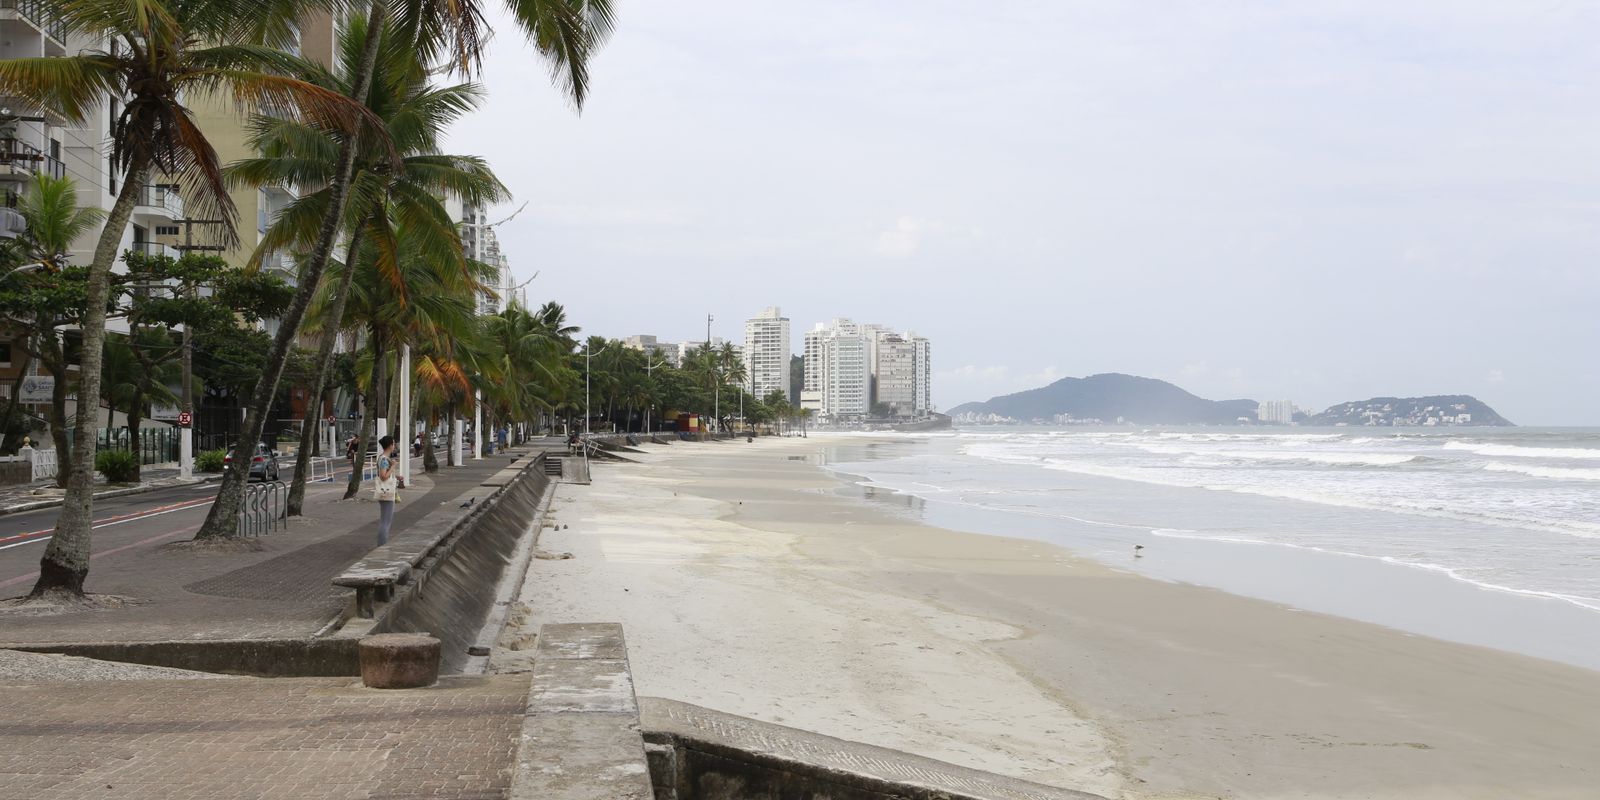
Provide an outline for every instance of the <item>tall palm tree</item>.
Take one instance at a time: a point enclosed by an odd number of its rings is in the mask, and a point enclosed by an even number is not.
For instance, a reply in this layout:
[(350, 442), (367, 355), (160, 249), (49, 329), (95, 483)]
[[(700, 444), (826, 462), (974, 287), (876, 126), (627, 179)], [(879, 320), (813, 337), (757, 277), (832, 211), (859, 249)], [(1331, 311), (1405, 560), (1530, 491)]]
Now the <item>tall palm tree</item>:
[[(366, 444), (375, 433), (377, 410), (387, 407), (390, 352), (423, 336), (464, 338), (472, 335), (476, 294), (484, 287), (473, 267), (466, 269), (428, 257), (427, 233), (401, 224), (380, 236), (371, 236), (353, 266), (357, 272), (343, 310), (342, 327), (365, 331), (371, 367), (367, 389), (366, 414), (358, 436), (358, 452), (365, 452)], [(391, 238), (396, 244), (393, 279), (382, 274), (385, 258), (375, 240)], [(358, 491), (362, 477), (358, 469), (351, 476), (345, 496), (350, 497)], [(322, 297), (330, 305), (335, 287), (324, 285)]]
[[(580, 111), (588, 95), (588, 63), (594, 51), (609, 37), (613, 20), (611, 0), (505, 0), (508, 8), (539, 56), (549, 65), (556, 84)], [(267, 364), (250, 398), (239, 440), (240, 446), (252, 446), (260, 437), (280, 378), (291, 354), (295, 334), (328, 263), (342, 224), (358, 153), (358, 143), (348, 137), (340, 142), (336, 170), (329, 185), (328, 205), (301, 275), (300, 290), (281, 320), (281, 327), (267, 356)], [(481, 5), (475, 0), (407, 0), (396, 5), (399, 36), (393, 40), (409, 44), (423, 63), (437, 63), (446, 55), (456, 68), (468, 74), (478, 66), (487, 32)], [(361, 58), (352, 80), (354, 97), (366, 96), (379, 62), (378, 51), (390, 13), (389, 0), (369, 0)], [(242, 467), (226, 471), (217, 497), (196, 537), (231, 536), (247, 475)]]
[[(54, 5), (67, 30), (109, 44), (105, 49), (87, 49), (74, 56), (13, 59), (0, 62), (0, 89), (55, 112), (72, 124), (83, 124), (94, 110), (106, 107), (115, 97), (123, 102), (110, 128), (110, 165), (124, 177), (89, 264), (79, 397), (98, 398), (110, 272), (138, 195), (152, 174), (161, 174), (183, 186), (195, 216), (222, 219), (229, 238), (236, 213), (227, 192), (215, 151), (185, 105), (187, 96), (223, 94), (245, 107), (266, 107), (285, 115), (306, 117), (334, 129), (351, 130), (361, 121), (359, 108), (335, 93), (286, 76), (290, 58), (279, 48), (290, 43), (291, 21), (307, 4), (286, 0), (141, 0), (74, 0)], [(57, 528), (41, 560), (40, 576), (29, 596), (31, 600), (49, 595), (81, 596), (88, 565), (92, 496), (93, 414), (79, 411), (74, 427), (73, 459)]]
[[(397, 170), (380, 148), (360, 146), (344, 226), (351, 231), (345, 265), (365, 242), (375, 242), (378, 271), (403, 294), (407, 288), (398, 282), (397, 249), (388, 225), (382, 222), (386, 203), (396, 218), (405, 220), (428, 257), (465, 268), (459, 235), (439, 197), (448, 193), (473, 204), (505, 200), (509, 193), (480, 158), (439, 154), (440, 141), (448, 126), (480, 103), (483, 91), (475, 84), (433, 87), (415, 52), (391, 33), (380, 48), (381, 67), (361, 101), (384, 124), (388, 138), (402, 159)], [(263, 155), (231, 164), (226, 173), (231, 184), (255, 187), (288, 184), (325, 187), (297, 199), (281, 213), (258, 246), (258, 253), (311, 246), (332, 203), (331, 180), (338, 166), (339, 142), (327, 133), (301, 121), (265, 116), (253, 120), (251, 142)], [(348, 79), (358, 68), (367, 36), (364, 22), (356, 19), (341, 34), (339, 68), (330, 71), (309, 63), (304, 66), (306, 79), (344, 94), (356, 91)], [(301, 515), (315, 430), (315, 415), (309, 414), (303, 427), (287, 504), (288, 515)], [(340, 327), (312, 319), (306, 330), (322, 329), (311, 399), (319, 403), (328, 386)], [(355, 271), (340, 268), (326, 274), (335, 287), (321, 317), (341, 320)]]

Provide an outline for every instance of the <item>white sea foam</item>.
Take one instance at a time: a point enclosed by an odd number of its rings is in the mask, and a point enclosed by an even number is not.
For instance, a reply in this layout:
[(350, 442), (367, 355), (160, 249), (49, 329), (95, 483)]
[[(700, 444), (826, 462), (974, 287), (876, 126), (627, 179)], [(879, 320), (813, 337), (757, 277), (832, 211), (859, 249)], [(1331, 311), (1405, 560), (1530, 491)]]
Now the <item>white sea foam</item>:
[(1600, 459), (1600, 448), (1576, 448), (1534, 447), (1466, 441), (1450, 441), (1443, 444), (1443, 449), (1463, 451), (1494, 457), (1512, 457), (1566, 459)]
[(1533, 477), (1562, 480), (1600, 481), (1600, 468), (1568, 468), (1496, 462), (1489, 462), (1484, 465), (1482, 469), (1497, 472), (1517, 473)]

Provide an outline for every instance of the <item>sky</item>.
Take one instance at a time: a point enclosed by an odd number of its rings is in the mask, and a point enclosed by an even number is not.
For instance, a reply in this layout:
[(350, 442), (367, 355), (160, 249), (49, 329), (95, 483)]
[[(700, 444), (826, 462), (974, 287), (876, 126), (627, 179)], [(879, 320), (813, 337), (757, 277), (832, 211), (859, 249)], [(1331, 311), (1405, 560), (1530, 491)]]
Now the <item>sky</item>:
[(703, 340), (707, 313), (715, 336), (742, 340), (743, 320), (777, 304), (791, 320), (798, 351), (803, 330), (838, 316), (915, 331), (932, 339), (935, 405), (945, 408), (1070, 377), (1112, 371), (1163, 378), (1206, 398), (1288, 399), (1311, 410), (1370, 396), (1472, 393), (1520, 425), (1600, 425), (1600, 47), (1600, 2), (1471, 0), (973, 2), (862, 0), (800, 3), (618, 0), (616, 33), (594, 60), (590, 100), (579, 115), (551, 85), (545, 68), (496, 6), (484, 106), (451, 134), (452, 150), (485, 156), (517, 197), (495, 219), (526, 208), (496, 230), (532, 304), (556, 299), (588, 334)]

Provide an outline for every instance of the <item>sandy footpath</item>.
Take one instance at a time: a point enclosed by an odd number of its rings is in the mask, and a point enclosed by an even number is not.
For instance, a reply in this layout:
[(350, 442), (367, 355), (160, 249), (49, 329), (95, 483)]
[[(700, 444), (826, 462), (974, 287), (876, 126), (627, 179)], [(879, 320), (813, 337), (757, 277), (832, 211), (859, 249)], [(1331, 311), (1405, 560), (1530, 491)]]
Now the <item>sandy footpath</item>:
[(499, 669), (519, 668), (513, 645), (546, 622), (622, 621), (638, 691), (1050, 784), (1128, 798), (1595, 798), (1600, 790), (1600, 673), (1484, 649), (1452, 644), (1191, 586), (1160, 582), (1099, 566), (1048, 544), (934, 529), (836, 492), (840, 482), (808, 461), (827, 444), (816, 438), (656, 446), (636, 464), (595, 464), (593, 486), (561, 485), (552, 509), (557, 529), (543, 532), (541, 549), (574, 553), (573, 560), (534, 560), (519, 600), (525, 606), (494, 657)]

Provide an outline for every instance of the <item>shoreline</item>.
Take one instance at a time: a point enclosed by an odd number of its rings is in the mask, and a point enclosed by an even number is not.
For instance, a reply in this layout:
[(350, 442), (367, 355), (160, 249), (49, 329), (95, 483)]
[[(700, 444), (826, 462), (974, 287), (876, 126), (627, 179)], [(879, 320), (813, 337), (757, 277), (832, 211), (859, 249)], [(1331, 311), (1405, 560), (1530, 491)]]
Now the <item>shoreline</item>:
[(829, 444), (821, 438), (709, 447), (655, 446), (636, 464), (597, 464), (593, 487), (562, 486), (552, 511), (569, 530), (545, 530), (540, 547), (574, 552), (573, 560), (535, 563), (520, 594), (526, 618), (502, 643), (549, 622), (618, 620), (627, 628), (638, 691), (1045, 783), (1118, 797), (1580, 797), (1600, 780), (1588, 754), (1600, 751), (1600, 673), (1470, 645), (1457, 644), (1111, 568), (1047, 542), (934, 528), (836, 492), (845, 482), (812, 462)]
[[(1106, 516), (1105, 497), (1136, 497), (1169, 508), (1197, 508), (1245, 510), (1255, 519), (1299, 514), (1358, 513), (1373, 526), (1391, 525), (1396, 512), (1311, 506), (1282, 498), (1135, 482), (1117, 478), (1068, 473), (1061, 489), (1095, 501), (1099, 512), (1081, 512), (1092, 518), (984, 506), (942, 498), (943, 488), (930, 493), (901, 475), (872, 469), (877, 457), (845, 458), (830, 461), (823, 468), (850, 485), (840, 491), (901, 513), (909, 507), (915, 520), (937, 527), (984, 535), (1002, 528), (1021, 538), (1051, 542), (1102, 565), (1159, 580), (1177, 582), (1458, 643), (1476, 645), (1600, 671), (1600, 613), (1588, 603), (1545, 591), (1511, 588), (1462, 577), (1452, 569), (1385, 556), (1289, 542), (1217, 537), (1179, 528), (1176, 520), (1134, 522), (1140, 514)], [(850, 454), (855, 442), (837, 440), (833, 455)], [(1131, 558), (1134, 544), (1145, 545), (1144, 558)], [(914, 444), (901, 439), (880, 445)]]

